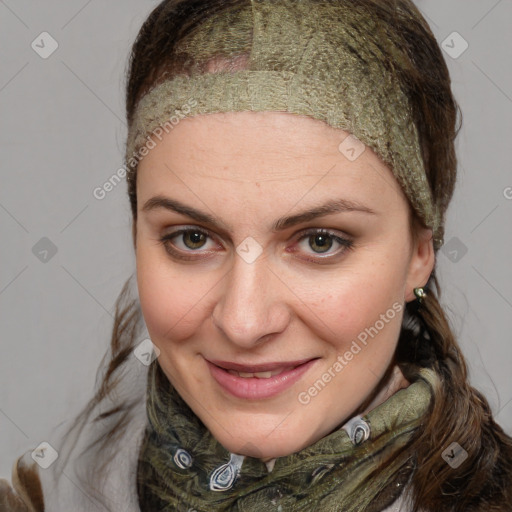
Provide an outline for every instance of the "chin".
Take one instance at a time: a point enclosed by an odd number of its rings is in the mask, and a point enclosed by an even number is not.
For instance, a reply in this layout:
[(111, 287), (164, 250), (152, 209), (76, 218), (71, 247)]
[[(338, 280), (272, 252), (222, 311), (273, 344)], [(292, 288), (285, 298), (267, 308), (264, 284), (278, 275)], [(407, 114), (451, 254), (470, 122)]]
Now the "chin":
[[(237, 434), (231, 435), (223, 430), (221, 432), (213, 430), (212, 434), (224, 447), (232, 453), (248, 456), (260, 459), (270, 459), (289, 455), (299, 451), (311, 443), (312, 435), (305, 438), (304, 430), (297, 427), (297, 431), (295, 436), (289, 429), (285, 430), (275, 430), (269, 434), (269, 428), (262, 429), (260, 434), (248, 425), (247, 427), (239, 426)], [(247, 435), (248, 431), (252, 435)]]
[(251, 440), (246, 440), (236, 443), (231, 442), (223, 446), (231, 452), (259, 459), (267, 460), (280, 457), (286, 456), (296, 452), (300, 451), (301, 447), (295, 444), (284, 445), (280, 442), (259, 441), (255, 439)]

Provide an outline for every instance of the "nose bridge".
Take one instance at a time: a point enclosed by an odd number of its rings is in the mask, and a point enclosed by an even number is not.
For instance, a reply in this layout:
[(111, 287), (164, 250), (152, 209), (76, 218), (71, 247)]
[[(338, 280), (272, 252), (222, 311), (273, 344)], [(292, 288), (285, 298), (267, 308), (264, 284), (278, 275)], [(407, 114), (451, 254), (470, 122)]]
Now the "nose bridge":
[(242, 256), (236, 254), (232, 268), (226, 279), (222, 294), (213, 311), (213, 318), (216, 325), (231, 342), (249, 348), (260, 343), (262, 338), (269, 334), (279, 332), (285, 328), (288, 316), (285, 305), (281, 287), (277, 286), (276, 279), (262, 255), (251, 262), (246, 261)]

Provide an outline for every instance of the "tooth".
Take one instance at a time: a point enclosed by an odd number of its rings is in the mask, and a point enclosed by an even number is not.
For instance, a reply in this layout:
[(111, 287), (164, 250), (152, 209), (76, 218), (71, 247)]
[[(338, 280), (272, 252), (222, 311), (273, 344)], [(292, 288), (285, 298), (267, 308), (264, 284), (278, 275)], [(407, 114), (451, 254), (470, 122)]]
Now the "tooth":
[(254, 376), (258, 378), (269, 378), (272, 376), (272, 372), (270, 371), (266, 371), (264, 372), (260, 372), (254, 373)]
[(269, 378), (280, 374), (285, 371), (293, 369), (293, 367), (288, 368), (283, 368), (272, 371), (256, 372), (238, 372), (234, 370), (226, 370), (231, 374), (239, 377), (246, 378), (254, 378), (252, 377), (261, 378)]

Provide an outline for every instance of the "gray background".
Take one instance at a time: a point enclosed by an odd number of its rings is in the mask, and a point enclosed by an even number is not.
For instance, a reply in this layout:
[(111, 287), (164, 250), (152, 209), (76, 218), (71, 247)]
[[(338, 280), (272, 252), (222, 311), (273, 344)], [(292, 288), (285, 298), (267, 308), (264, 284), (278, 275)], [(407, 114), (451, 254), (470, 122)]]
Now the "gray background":
[[(125, 134), (124, 109), (124, 74), (129, 48), (141, 24), (157, 2), (129, 0), (80, 0), (56, 1), (0, 0), (0, 140), (2, 183), (0, 190), (0, 310), (1, 314), (0, 401), (0, 476), (9, 478), (14, 458), (44, 441), (55, 426), (76, 414), (91, 396), (98, 365), (109, 342), (114, 303), (125, 280), (135, 269), (130, 230), (130, 211), (124, 181), (100, 201), (92, 193), (121, 167)], [(509, 264), (512, 260), (512, 115), (511, 50), (512, 0), (420, 0), (416, 3), (425, 15), (440, 43), (452, 54), (444, 53), (452, 75), (454, 93), (463, 110), (464, 124), (457, 141), (459, 161), (458, 189), (448, 212), (445, 246), (437, 257), (443, 293), (442, 297), (469, 363), (471, 383), (485, 394), (499, 423), (512, 435), (512, 271)], [(39, 52), (51, 50), (50, 39), (40, 33), (47, 32), (58, 42), (58, 49), (45, 60), (30, 46), (34, 40)], [(58, 250), (43, 261), (36, 255), (47, 242), (45, 236)], [(465, 52), (454, 58), (465, 46), (455, 30), (469, 45)]]

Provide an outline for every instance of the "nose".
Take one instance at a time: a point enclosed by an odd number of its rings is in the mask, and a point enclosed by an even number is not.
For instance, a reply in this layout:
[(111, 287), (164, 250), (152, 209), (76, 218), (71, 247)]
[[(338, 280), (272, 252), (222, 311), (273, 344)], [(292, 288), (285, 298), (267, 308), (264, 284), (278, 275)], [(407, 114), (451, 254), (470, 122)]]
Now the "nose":
[(212, 316), (214, 324), (230, 342), (242, 348), (250, 349), (263, 343), (269, 339), (269, 335), (283, 332), (290, 321), (290, 310), (285, 297), (291, 293), (287, 287), (276, 275), (262, 255), (252, 263), (248, 263), (237, 254), (231, 269), (225, 277), (221, 291), (221, 296), (213, 309)]

